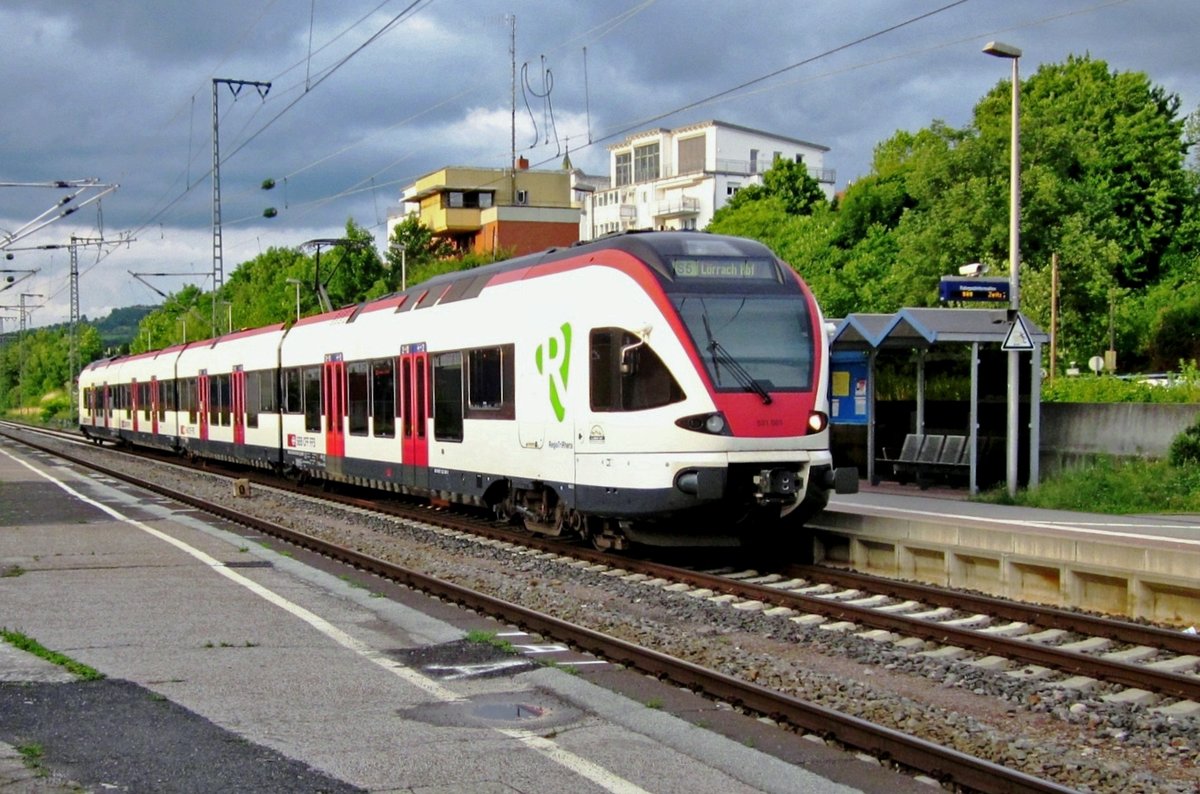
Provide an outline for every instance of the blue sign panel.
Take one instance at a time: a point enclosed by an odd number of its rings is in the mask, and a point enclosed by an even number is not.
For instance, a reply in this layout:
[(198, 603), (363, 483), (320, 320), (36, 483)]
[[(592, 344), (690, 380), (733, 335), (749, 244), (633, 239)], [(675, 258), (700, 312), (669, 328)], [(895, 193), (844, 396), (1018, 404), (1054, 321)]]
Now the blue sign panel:
[(865, 425), (868, 419), (868, 377), (867, 354), (863, 352), (847, 352), (832, 353), (830, 368), (830, 422), (840, 424)]
[(943, 276), (940, 281), (940, 290), (939, 297), (941, 302), (1008, 302), (1010, 282), (1004, 278), (982, 278)]

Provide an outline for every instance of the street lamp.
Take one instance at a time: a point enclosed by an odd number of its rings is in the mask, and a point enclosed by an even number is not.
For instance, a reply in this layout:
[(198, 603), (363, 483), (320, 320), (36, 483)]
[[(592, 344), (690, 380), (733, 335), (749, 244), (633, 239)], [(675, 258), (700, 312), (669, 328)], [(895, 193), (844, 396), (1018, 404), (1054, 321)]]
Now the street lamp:
[[(1019, 62), (1022, 52), (1018, 47), (994, 41), (989, 43), (982, 49), (985, 54), (1012, 60), (1011, 113), (1010, 200), (1009, 249), (1010, 261), (1010, 305), (1014, 322), (1019, 322), (1019, 256), (1020, 187), (1019, 98)], [(1007, 489), (1010, 496), (1015, 495), (1017, 489), (1019, 444), (1019, 351), (1010, 349), (1008, 357), (1007, 436)]]
[(402, 244), (398, 245), (401, 254), (402, 270), (402, 278), (401, 291), (406, 291), (406, 246)]
[(302, 280), (293, 278), (287, 278), (286, 282), (295, 286), (296, 319), (297, 324), (299, 322), (301, 317), (300, 302), (300, 289), (303, 283)]

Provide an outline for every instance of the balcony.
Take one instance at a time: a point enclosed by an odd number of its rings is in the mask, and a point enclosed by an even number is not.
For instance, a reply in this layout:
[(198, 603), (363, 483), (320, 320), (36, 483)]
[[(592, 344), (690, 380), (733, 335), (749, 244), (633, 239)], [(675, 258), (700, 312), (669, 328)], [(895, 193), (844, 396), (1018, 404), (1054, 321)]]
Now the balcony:
[(656, 219), (661, 219), (694, 216), (698, 215), (700, 210), (700, 203), (698, 199), (690, 197), (682, 197), (658, 202), (653, 214)]
[[(725, 159), (718, 158), (716, 162), (716, 171), (721, 173), (745, 176), (761, 174), (770, 168), (772, 162), (761, 158), (757, 160), (747, 160)], [(836, 183), (836, 170), (820, 168), (808, 167), (808, 174), (819, 183), (832, 184)]]

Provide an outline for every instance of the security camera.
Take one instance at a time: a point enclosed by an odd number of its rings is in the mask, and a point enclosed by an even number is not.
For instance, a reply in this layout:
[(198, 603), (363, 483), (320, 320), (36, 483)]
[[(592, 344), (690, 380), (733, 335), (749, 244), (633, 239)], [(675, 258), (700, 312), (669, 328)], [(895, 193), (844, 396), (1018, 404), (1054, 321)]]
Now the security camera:
[(985, 268), (981, 263), (972, 263), (958, 267), (958, 271), (960, 275), (970, 277), (976, 277), (980, 275), (984, 272)]

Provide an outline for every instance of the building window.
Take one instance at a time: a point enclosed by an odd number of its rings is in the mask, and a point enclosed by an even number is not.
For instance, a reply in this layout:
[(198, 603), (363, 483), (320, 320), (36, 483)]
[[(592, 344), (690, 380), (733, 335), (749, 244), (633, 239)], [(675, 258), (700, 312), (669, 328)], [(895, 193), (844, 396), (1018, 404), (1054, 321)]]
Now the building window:
[(464, 197), (462, 192), (452, 191), (447, 194), (447, 203), (450, 208), (462, 208), (464, 205)]
[(615, 160), (615, 186), (623, 186), (632, 183), (632, 155), (630, 152), (616, 153)]
[(655, 143), (634, 147), (634, 181), (638, 182), (656, 180), (659, 176), (659, 143)]
[(703, 172), (705, 164), (705, 144), (706, 138), (702, 136), (695, 136), (688, 138), (680, 139), (678, 143), (678, 174), (687, 174)]
[(489, 192), (484, 192), (479, 194), (479, 207), (485, 209), (490, 208), (493, 203), (493, 194)]
[(731, 197), (737, 193), (740, 188), (739, 184), (729, 183), (726, 187), (726, 195)]

